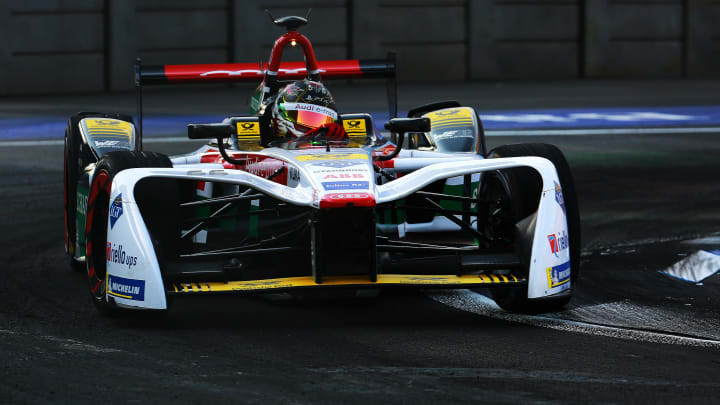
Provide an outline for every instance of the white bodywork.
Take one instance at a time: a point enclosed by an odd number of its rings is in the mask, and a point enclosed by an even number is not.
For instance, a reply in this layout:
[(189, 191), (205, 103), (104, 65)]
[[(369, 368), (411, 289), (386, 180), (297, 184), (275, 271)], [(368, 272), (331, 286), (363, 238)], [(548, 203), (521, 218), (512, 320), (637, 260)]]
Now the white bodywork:
[[(378, 204), (401, 199), (438, 180), (514, 167), (526, 166), (534, 169), (541, 175), (543, 184), (532, 248), (528, 286), (528, 298), (541, 298), (560, 293), (570, 288), (569, 248), (567, 241), (568, 230), (557, 173), (551, 161), (538, 157), (525, 157), (486, 159), (476, 155), (452, 155), (436, 153), (433, 159), (428, 151), (417, 157), (401, 154), (394, 167), (417, 166), (417, 170), (385, 184), (376, 185), (372, 164), (367, 149), (339, 149), (328, 153), (323, 150), (290, 151), (276, 148), (270, 148), (257, 153), (288, 162), (289, 166), (297, 170), (298, 178), (287, 187), (241, 170), (225, 169), (219, 164), (202, 164), (191, 155), (173, 158), (174, 168), (141, 168), (124, 170), (114, 178), (110, 198), (110, 205), (121, 194), (122, 209), (113, 225), (108, 221), (108, 242), (114, 250), (121, 246), (124, 260), (108, 260), (107, 271), (110, 279), (133, 281), (135, 287), (143, 285), (142, 300), (138, 294), (123, 294), (129, 287), (120, 285), (114, 286), (120, 293), (113, 293), (113, 285), (108, 285), (107, 291), (119, 306), (149, 309), (165, 309), (167, 305), (163, 280), (151, 239), (134, 197), (134, 189), (137, 182), (148, 177), (176, 178), (229, 183), (252, 187), (272, 197), (299, 206), (318, 207), (319, 201), (332, 194), (349, 195), (370, 194)], [(331, 189), (337, 182), (328, 181), (328, 175), (333, 179), (350, 179), (339, 183), (352, 189), (346, 190)], [(129, 266), (127, 258), (135, 258), (135, 264)], [(554, 235), (556, 250), (548, 239)]]

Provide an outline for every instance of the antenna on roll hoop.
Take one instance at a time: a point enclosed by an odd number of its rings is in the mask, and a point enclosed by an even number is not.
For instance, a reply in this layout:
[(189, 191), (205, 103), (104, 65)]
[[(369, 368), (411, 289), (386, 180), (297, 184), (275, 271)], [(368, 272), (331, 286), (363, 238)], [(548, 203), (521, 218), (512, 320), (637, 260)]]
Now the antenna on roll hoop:
[(301, 26), (305, 25), (309, 22), (309, 18), (312, 10), (310, 7), (305, 17), (293, 16), (287, 16), (276, 19), (272, 16), (271, 12), (267, 9), (264, 10), (268, 15), (273, 23), (277, 25), (285, 28), (287, 32), (297, 31)]

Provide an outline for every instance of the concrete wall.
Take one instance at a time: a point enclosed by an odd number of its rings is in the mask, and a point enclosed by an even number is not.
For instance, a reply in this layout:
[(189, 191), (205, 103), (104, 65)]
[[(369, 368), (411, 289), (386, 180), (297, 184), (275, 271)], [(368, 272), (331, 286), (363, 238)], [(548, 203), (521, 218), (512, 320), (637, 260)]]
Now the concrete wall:
[[(18, 94), (124, 90), (132, 87), (132, 63), (138, 55), (147, 64), (243, 62), (266, 61), (273, 41), (283, 31), (271, 24), (263, 9), (270, 9), (274, 16), (302, 15), (312, 6), (311, 24), (301, 30), (313, 41), (318, 59), (383, 58), (389, 50), (397, 51), (401, 80), (552, 78), (639, 76), (720, 76), (720, 2), (716, 0), (284, 0), (4, 0), (0, 2), (0, 94)], [(298, 50), (286, 50), (288, 60), (301, 58)]]
[(579, 55), (579, 0), (556, 0), (550, 1), (534, 0), (470, 0), (469, 7), (470, 24), (468, 48), (470, 58), (469, 69), (470, 77), (474, 79), (493, 78), (558, 78), (577, 77), (581, 72), (578, 59)]
[(104, 0), (47, 0), (45, 1), (0, 1), (0, 37), (2, 41), (0, 53), (0, 94), (17, 93), (47, 93), (71, 91), (88, 91), (103, 90), (105, 77), (104, 65), (105, 49), (103, 32), (104, 18)]

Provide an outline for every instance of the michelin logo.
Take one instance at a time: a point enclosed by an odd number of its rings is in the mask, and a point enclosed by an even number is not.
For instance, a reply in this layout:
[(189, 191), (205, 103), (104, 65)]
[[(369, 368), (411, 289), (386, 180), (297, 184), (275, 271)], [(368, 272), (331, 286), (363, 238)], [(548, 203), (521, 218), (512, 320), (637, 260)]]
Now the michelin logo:
[(548, 285), (549, 288), (553, 288), (564, 285), (568, 285), (570, 278), (571, 274), (570, 267), (570, 261), (564, 263), (557, 266), (549, 267), (545, 270), (547, 271)]
[(114, 263), (123, 265), (127, 266), (129, 270), (137, 264), (137, 256), (132, 256), (126, 253), (123, 249), (122, 245), (116, 245), (114, 248), (112, 242), (107, 242), (106, 259), (108, 263)]
[(108, 294), (114, 296), (127, 299), (144, 301), (145, 280), (140, 280), (130, 279), (109, 275), (108, 276)]

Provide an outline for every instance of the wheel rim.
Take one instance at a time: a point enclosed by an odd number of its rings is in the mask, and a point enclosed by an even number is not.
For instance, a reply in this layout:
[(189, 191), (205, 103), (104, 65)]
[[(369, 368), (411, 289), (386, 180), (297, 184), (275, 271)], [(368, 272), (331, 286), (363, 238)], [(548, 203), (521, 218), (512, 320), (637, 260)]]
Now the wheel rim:
[(491, 241), (492, 247), (500, 247), (507, 244), (512, 244), (514, 225), (514, 219), (508, 194), (500, 179), (494, 175), (486, 175), (479, 186), (478, 198), (489, 202), (486, 208), (487, 210), (482, 217), (485, 221), (478, 221), (478, 231), (485, 233)]

